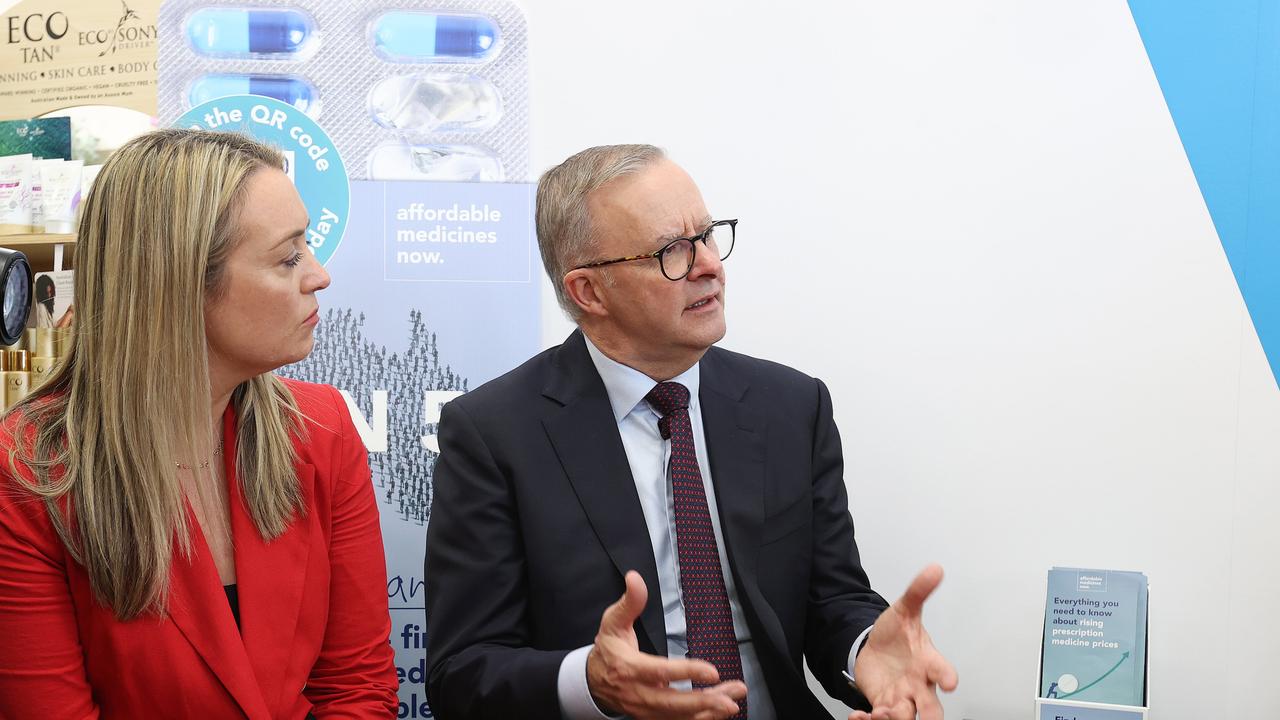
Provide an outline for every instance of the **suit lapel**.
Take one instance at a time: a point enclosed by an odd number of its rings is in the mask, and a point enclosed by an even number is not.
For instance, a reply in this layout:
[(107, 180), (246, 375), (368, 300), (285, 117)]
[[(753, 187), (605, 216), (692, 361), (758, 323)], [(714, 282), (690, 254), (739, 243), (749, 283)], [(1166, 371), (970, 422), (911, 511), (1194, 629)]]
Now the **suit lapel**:
[[(236, 470), (234, 447), (236, 435), (234, 414), (228, 413), (224, 430), (224, 445), (229, 451), (225, 454), (238, 585), (243, 643), (256, 678), (272, 711), (278, 711), (282, 693), (286, 690), (285, 676), (290, 666), (292, 648), (303, 598), (311, 545), (311, 532), (315, 518), (309, 514), (295, 519), (283, 534), (268, 542), (262, 538), (248, 510)], [(309, 506), (313, 497), (315, 468), (311, 464), (297, 463), (295, 468), (302, 496)]]
[(640, 618), (643, 633), (650, 646), (645, 651), (661, 655), (666, 655), (666, 633), (661, 611), (661, 603), (656, 566), (646, 524), (634, 482), (604, 385), (592, 363), (580, 331), (576, 331), (557, 352), (552, 375), (544, 389), (544, 395), (562, 404), (561, 410), (543, 421), (548, 436), (596, 535), (621, 576), (628, 570), (638, 570), (649, 589), (649, 599)]
[(699, 398), (713, 483), (728, 557), (740, 598), (754, 615), (771, 642), (784, 657), (787, 653), (785, 637), (780, 622), (759, 590), (758, 575), (759, 544), (764, 535), (766, 478), (765, 465), (767, 417), (746, 401), (748, 384), (718, 357), (716, 348), (712, 348), (702, 360)]
[(270, 718), (271, 714), (265, 701), (236, 627), (223, 589), (218, 580), (217, 572), (194, 515), (188, 516), (192, 527), (192, 556), (189, 560), (178, 553), (174, 559), (169, 607), (169, 617), (239, 705), (248, 718)]
[[(191, 529), (191, 558), (177, 552), (173, 561), (171, 591), (168, 608), (170, 618), (236, 701), (248, 718), (271, 718), (271, 713), (237, 628), (210, 552), (194, 513), (188, 506), (188, 522)], [(234, 456), (234, 438), (227, 440), (224, 435), (225, 456)], [(235, 527), (235, 514), (232, 510), (233, 538), (238, 544), (240, 533)]]
[(723, 532), (726, 537), (731, 562), (743, 580), (754, 585), (756, 581), (758, 540), (762, 536), (764, 512), (764, 420), (739, 401), (733, 390), (711, 380), (712, 373), (705, 373), (702, 380), (703, 388), (699, 396), (713, 483)]

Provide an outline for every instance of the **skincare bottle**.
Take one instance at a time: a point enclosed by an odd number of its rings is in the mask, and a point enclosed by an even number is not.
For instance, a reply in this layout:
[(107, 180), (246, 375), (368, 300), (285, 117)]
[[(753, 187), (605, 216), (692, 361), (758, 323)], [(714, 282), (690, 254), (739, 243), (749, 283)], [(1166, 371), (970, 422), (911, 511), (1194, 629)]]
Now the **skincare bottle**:
[(10, 226), (10, 232), (30, 232), (32, 209), (31, 182), (33, 155), (29, 154), (0, 157), (0, 226)]
[(30, 387), (29, 356), (27, 350), (9, 350), (3, 353), (4, 361), (0, 366), (0, 378), (2, 378), (4, 387), (3, 391), (4, 405), (6, 409), (11, 408), (28, 394)]
[(81, 171), (80, 204), (77, 208), (77, 218), (80, 215), (87, 200), (94, 181), (102, 167), (101, 165), (84, 165)]
[(31, 390), (35, 390), (43, 384), (52, 374), (57, 358), (54, 347), (54, 329), (41, 327), (28, 330), (28, 349), (30, 353), (30, 382)]
[(44, 211), (43, 215), (44, 231), (48, 233), (71, 233), (75, 231), (76, 212), (80, 199), (82, 161), (64, 161), (62, 162), (43, 166), (41, 179), (42, 183), (41, 194)]
[(31, 226), (38, 231), (44, 226), (45, 212), (45, 205), (43, 197), (43, 178), (47, 168), (54, 168), (65, 161), (61, 159), (35, 159), (32, 164), (31, 183)]

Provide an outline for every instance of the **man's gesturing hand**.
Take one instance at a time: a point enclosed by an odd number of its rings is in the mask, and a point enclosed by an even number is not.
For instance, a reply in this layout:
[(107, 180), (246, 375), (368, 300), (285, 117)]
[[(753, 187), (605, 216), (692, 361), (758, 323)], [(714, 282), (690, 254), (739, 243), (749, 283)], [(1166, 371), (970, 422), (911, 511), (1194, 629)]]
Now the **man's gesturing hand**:
[(938, 686), (949, 693), (958, 685), (958, 676), (953, 666), (936, 650), (923, 626), (921, 616), (924, 602), (941, 582), (943, 573), (939, 565), (931, 565), (923, 570), (913, 581), (902, 597), (880, 616), (873, 627), (863, 648), (855, 660), (854, 677), (859, 687), (874, 707), (871, 713), (856, 711), (849, 716), (849, 720), (915, 720), (917, 713), (922, 720), (943, 720), (943, 711), (936, 693)]
[(622, 597), (604, 611), (596, 638), (587, 660), (587, 681), (590, 692), (598, 707), (607, 714), (624, 714), (638, 720), (649, 718), (668, 718), (706, 720), (730, 717), (738, 711), (737, 701), (746, 697), (747, 688), (741, 681), (731, 681), (692, 691), (673, 690), (668, 686), (672, 681), (689, 680), (704, 684), (718, 683), (719, 677), (715, 667), (702, 660), (669, 659), (640, 652), (634, 626), (647, 601), (647, 589), (638, 572), (630, 571), (625, 576), (626, 589)]

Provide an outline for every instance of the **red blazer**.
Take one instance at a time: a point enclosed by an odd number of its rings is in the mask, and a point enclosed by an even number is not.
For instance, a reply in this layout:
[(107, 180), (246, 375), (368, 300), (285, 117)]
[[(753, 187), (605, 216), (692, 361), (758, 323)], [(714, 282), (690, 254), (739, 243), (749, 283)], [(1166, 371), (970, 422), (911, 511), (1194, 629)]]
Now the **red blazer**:
[[(295, 444), (306, 513), (280, 537), (268, 543), (257, 532), (243, 504), (233, 462), (225, 460), (242, 628), (238, 630), (204, 538), (192, 516), (193, 558), (175, 551), (167, 616), (146, 615), (124, 623), (95, 601), (84, 569), (71, 559), (51, 525), (43, 503), (18, 487), (4, 458), (12, 444), (12, 419), (0, 431), (0, 717), (8, 720), (74, 718), (303, 718), (311, 711), (316, 717), (395, 718), (398, 682), (389, 639), (390, 625), (380, 521), (365, 450), (340, 395), (331, 387), (287, 381), (308, 421), (309, 438)], [(234, 420), (230, 410), (224, 419), (224, 459), (236, 457)]]

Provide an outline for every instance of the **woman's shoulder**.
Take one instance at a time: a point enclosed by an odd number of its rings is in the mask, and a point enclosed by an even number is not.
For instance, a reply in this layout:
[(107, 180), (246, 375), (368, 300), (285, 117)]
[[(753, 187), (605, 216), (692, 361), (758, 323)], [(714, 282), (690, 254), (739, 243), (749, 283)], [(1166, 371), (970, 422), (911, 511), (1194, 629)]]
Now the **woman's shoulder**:
[(0, 505), (32, 494), (33, 483), (28, 469), (18, 460), (17, 445), (15, 438), (20, 437), (19, 419), (16, 413), (9, 413), (0, 419)]
[(21, 431), (19, 427), (22, 422), (22, 410), (19, 409), (0, 416), (0, 450), (8, 451), (14, 447), (15, 443), (15, 438)]
[(294, 436), (297, 460), (317, 468), (316, 481), (328, 484), (340, 478), (330, 471), (344, 467), (356, 456), (363, 462), (367, 452), (344, 395), (332, 386), (281, 378), (286, 387), (293, 395), (302, 425), (299, 434)]
[(315, 415), (331, 415), (340, 410), (345, 411), (345, 402), (337, 389), (330, 385), (303, 381), (295, 379), (277, 376), (293, 396), (299, 410), (308, 417)]
[(339, 391), (331, 385), (307, 382), (289, 378), (279, 378), (292, 395), (303, 424), (305, 440), (304, 444), (313, 445), (317, 442), (340, 441), (346, 436), (355, 432), (347, 402)]
[(29, 415), (30, 405), (5, 413), (0, 419), (0, 476), (6, 484), (18, 483), (29, 486), (34, 481), (23, 459), (31, 456), (36, 443), (37, 428)]
[(46, 504), (38, 493), (35, 477), (23, 460), (34, 444), (35, 429), (29, 422), (25, 422), (22, 409), (4, 415), (0, 420), (0, 527), (6, 528), (12, 535), (24, 537), (27, 542), (35, 543), (37, 538), (44, 542), (54, 537), (53, 529), (48, 517)]

